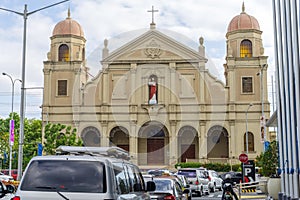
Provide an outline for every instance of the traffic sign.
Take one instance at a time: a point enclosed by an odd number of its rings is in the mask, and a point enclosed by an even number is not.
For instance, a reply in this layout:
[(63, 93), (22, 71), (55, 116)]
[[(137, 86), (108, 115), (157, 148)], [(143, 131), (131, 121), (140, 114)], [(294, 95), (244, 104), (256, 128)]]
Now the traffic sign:
[(239, 159), (242, 163), (246, 163), (248, 161), (248, 157), (247, 154), (242, 153), (242, 154), (239, 155)]

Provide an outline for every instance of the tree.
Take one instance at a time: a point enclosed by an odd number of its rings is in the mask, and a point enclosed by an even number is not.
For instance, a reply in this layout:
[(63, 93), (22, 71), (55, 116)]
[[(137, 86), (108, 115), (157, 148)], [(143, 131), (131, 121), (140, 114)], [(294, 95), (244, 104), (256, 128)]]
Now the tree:
[(261, 167), (261, 174), (264, 176), (270, 177), (269, 176), (277, 174), (278, 160), (278, 146), (276, 141), (272, 141), (266, 151), (257, 156), (256, 161), (257, 166)]
[(55, 153), (55, 149), (60, 146), (62, 145), (73, 146), (82, 146), (83, 144), (82, 140), (76, 136), (77, 129), (70, 126), (68, 126), (60, 124), (52, 124), (50, 123), (45, 126), (45, 131), (44, 140), (45, 138), (44, 145), (44, 153), (48, 155), (54, 155)]

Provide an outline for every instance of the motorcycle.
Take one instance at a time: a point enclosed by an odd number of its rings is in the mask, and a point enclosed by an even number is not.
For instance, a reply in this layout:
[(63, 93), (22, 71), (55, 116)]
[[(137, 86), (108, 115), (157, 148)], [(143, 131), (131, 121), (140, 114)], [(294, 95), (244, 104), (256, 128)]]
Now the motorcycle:
[(231, 192), (233, 188), (232, 189), (232, 184), (228, 183), (225, 183), (223, 186), (224, 194), (224, 198), (221, 200), (233, 200), (234, 198)]

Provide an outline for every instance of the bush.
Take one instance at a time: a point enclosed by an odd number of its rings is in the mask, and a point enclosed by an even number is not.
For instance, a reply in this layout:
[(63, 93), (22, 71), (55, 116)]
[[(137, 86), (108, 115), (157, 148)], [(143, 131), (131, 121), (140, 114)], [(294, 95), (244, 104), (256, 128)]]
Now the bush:
[(264, 176), (269, 177), (273, 175), (277, 174), (278, 158), (278, 148), (277, 143), (276, 141), (272, 141), (269, 146), (267, 150), (259, 155), (256, 159), (256, 165), (259, 167), (261, 167), (261, 174)]
[(239, 164), (232, 165), (232, 166), (226, 163), (206, 163), (192, 162), (189, 162), (185, 163), (177, 163), (175, 166), (176, 169), (179, 165), (182, 168), (196, 168), (203, 167), (208, 169), (217, 171), (218, 172), (226, 172), (231, 171), (231, 167), (232, 167), (232, 171), (241, 171), (241, 165)]

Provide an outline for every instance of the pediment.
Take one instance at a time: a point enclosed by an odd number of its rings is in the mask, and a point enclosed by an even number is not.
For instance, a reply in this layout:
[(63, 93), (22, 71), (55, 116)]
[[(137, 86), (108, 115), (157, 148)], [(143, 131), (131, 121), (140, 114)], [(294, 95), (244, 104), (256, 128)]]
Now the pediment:
[(205, 62), (208, 60), (202, 56), (198, 52), (187, 46), (181, 43), (159, 31), (154, 29), (153, 31), (152, 29), (129, 42), (112, 52), (105, 58), (103, 59), (102, 63), (109, 63), (137, 61), (168, 61), (172, 60), (176, 61), (181, 60), (185, 60), (199, 62)]

